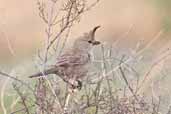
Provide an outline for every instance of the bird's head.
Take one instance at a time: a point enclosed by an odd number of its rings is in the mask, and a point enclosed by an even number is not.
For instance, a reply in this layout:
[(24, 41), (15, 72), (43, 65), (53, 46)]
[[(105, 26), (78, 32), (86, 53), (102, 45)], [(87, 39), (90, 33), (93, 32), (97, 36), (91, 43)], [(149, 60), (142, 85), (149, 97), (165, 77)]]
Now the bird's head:
[(74, 43), (74, 47), (78, 48), (82, 50), (82, 49), (85, 50), (87, 49), (88, 50), (93, 46), (101, 44), (100, 43), (100, 41), (97, 41), (95, 38), (95, 33), (98, 28), (100, 28), (100, 26), (97, 26), (93, 28), (90, 32), (86, 33), (84, 33), (84, 35), (76, 39), (76, 41)]

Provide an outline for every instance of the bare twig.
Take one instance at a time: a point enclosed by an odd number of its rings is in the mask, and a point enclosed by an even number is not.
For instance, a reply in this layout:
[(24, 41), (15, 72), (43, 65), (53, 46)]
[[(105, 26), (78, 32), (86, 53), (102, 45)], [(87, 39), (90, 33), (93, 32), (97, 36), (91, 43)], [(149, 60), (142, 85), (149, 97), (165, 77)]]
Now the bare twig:
[(21, 92), (20, 87), (19, 87), (15, 84), (13, 84), (13, 87), (14, 89), (20, 97), (21, 101), (21, 103), (24, 107), (27, 114), (30, 114), (30, 112), (26, 102), (26, 98), (27, 99), (25, 95)]
[[(26, 110), (25, 106), (24, 108), (18, 110), (10, 113), (11, 114), (15, 114)], [(29, 108), (34, 107), (34, 105), (33, 105), (29, 106), (26, 107)]]
[(121, 74), (121, 75), (123, 78), (130, 91), (135, 98), (138, 103), (139, 103), (139, 100), (136, 95), (129, 83), (124, 73), (122, 67), (121, 69), (121, 65), (120, 64), (120, 69), (119, 67)]
[(27, 88), (33, 92), (34, 92), (33, 88), (28, 85), (28, 84), (23, 81), (16, 78), (15, 77), (8, 74), (4, 73), (0, 71), (0, 75), (4, 77), (7, 77), (16, 81), (27, 87)]

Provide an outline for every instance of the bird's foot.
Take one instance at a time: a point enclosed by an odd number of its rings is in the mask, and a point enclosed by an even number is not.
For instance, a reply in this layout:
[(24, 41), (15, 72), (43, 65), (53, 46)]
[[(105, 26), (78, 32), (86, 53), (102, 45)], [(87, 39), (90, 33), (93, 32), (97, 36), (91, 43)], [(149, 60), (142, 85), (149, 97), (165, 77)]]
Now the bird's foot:
[(77, 88), (77, 90), (81, 90), (82, 86), (82, 82), (79, 80), (71, 80), (70, 83), (71, 87), (70, 85), (71, 90), (75, 91)]

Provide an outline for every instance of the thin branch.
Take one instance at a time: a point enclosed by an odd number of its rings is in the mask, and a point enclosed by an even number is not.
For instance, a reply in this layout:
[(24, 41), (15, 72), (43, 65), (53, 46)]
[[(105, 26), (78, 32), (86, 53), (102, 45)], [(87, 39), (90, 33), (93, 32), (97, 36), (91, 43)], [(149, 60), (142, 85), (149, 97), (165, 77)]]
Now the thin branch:
[(21, 101), (21, 103), (24, 107), (27, 114), (30, 114), (30, 112), (26, 102), (26, 96), (24, 95), (23, 94), (20, 90), (19, 86), (18, 88), (16, 84), (13, 84), (13, 86), (15, 90), (20, 97)]
[(7, 77), (20, 83), (25, 86), (30, 90), (33, 92), (34, 92), (33, 88), (31, 88), (28, 84), (23, 81), (16, 78), (10, 75), (0, 71), (0, 75), (4, 77)]
[(65, 102), (64, 107), (64, 113), (62, 114), (68, 114), (68, 108), (71, 95), (71, 94), (72, 93), (68, 92)]
[[(27, 111), (26, 110), (25, 106), (24, 108), (20, 109), (10, 113), (11, 114), (15, 114), (23, 111)], [(34, 105), (32, 105), (30, 106), (26, 107), (29, 108), (36, 106)]]
[[(122, 69), (121, 65), (119, 65), (120, 67), (119, 68), (120, 69), (121, 75), (123, 78), (126, 84), (128, 86), (129, 89), (132, 94), (135, 97), (135, 100), (139, 103), (139, 100), (134, 92), (134, 90), (132, 88), (129, 83), (123, 71), (123, 69)], [(121, 64), (121, 63), (120, 63)]]

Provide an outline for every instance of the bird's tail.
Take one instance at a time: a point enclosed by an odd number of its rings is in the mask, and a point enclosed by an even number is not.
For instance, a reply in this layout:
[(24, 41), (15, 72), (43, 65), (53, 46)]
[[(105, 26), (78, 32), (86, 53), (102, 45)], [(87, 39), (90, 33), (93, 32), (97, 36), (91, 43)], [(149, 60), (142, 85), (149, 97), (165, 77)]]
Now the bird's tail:
[(54, 74), (58, 71), (57, 70), (56, 68), (51, 68), (47, 69), (41, 72), (39, 72), (35, 74), (29, 76), (29, 78), (32, 78), (44, 76), (50, 74)]

